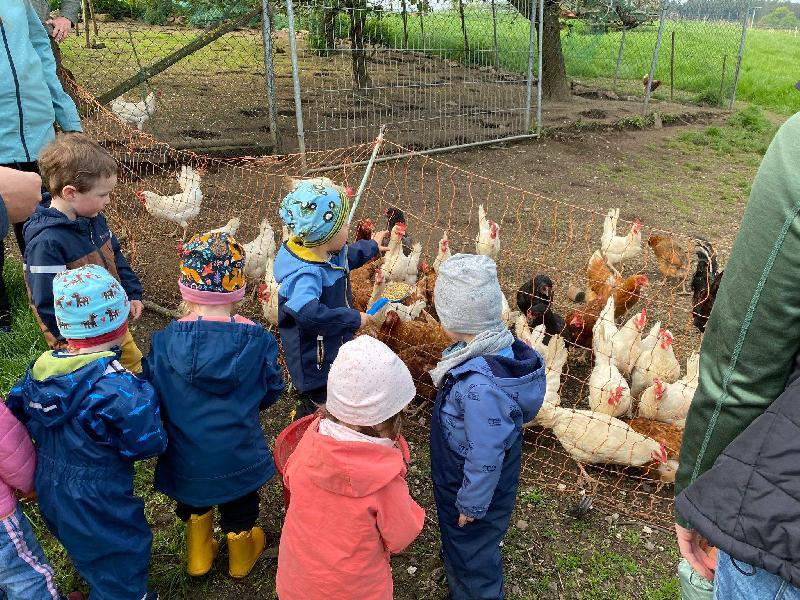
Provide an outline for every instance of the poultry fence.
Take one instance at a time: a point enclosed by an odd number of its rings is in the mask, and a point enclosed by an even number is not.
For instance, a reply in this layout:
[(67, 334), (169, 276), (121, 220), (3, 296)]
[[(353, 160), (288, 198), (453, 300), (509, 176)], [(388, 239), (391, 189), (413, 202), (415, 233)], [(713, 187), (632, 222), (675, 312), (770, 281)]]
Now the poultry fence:
[[(377, 229), (385, 229), (387, 209), (402, 210), (412, 249), (409, 260), (414, 290), (408, 306), (385, 316), (374, 334), (391, 346), (411, 368), (419, 394), (407, 414), (412, 440), (424, 445), (434, 393), (427, 371), (437, 362), (446, 343), (435, 320), (432, 293), (438, 254), (445, 248), (453, 253), (482, 251), (496, 256), (499, 278), (509, 305), (503, 316), (519, 337), (543, 353), (549, 370), (545, 407), (525, 429), (524, 482), (556, 491), (663, 528), (671, 524), (671, 484), (681, 439), (680, 414), (696, 383), (691, 374), (701, 339), (692, 319), (696, 301), (681, 292), (693, 279), (695, 239), (654, 228), (643, 215), (641, 226), (623, 212), (618, 224), (621, 237), (642, 227), (642, 252), (615, 265), (622, 274), (618, 278), (598, 253), (605, 223), (615, 214), (578, 207), (411, 151), (386, 139), (355, 216), (360, 231), (371, 218)], [(77, 87), (87, 133), (111, 152), (120, 162), (120, 178), (107, 216), (142, 284), (149, 309), (172, 311), (178, 306), (176, 246), (183, 235), (181, 220), (188, 220), (189, 234), (227, 226), (245, 245), (256, 267), (241, 312), (276, 331), (269, 313), (274, 285), (268, 265), (282, 232), (276, 209), (294, 177), (326, 175), (341, 185), (358, 188), (374, 143), (296, 155), (220, 159), (178, 150), (122, 123), (87, 91)], [(394, 280), (396, 270), (385, 259), (378, 276), (375, 262), (351, 273), (356, 304), (363, 307), (384, 276)], [(561, 316), (568, 329), (582, 320), (587, 326), (568, 349), (561, 334), (547, 341), (537, 318)], [(631, 361), (633, 341), (645, 336), (632, 378), (622, 379), (613, 364), (626, 371), (615, 341), (628, 339), (626, 357)], [(610, 294), (616, 299), (615, 318), (598, 318)], [(551, 284), (538, 277), (531, 294), (517, 293), (520, 286), (538, 274), (548, 276)], [(199, 215), (180, 217), (190, 195)], [(595, 328), (595, 361), (592, 357), (592, 321), (602, 324)], [(728, 245), (711, 250), (712, 254), (727, 255)], [(660, 400), (673, 407), (659, 415)], [(648, 237), (659, 248), (657, 256), (648, 246)], [(194, 182), (187, 183), (187, 167), (192, 167)], [(181, 186), (201, 189), (188, 196)], [(674, 253), (664, 255), (664, 244)], [(612, 353), (614, 362), (602, 357)]]

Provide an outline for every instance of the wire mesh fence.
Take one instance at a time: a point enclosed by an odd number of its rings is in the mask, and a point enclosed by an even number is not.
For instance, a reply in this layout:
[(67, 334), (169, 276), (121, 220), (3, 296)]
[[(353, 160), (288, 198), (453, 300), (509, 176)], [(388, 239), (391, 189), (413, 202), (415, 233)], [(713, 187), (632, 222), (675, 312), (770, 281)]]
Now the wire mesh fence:
[[(681, 295), (681, 289), (693, 276), (694, 239), (652, 227), (643, 214), (641, 228), (625, 213), (618, 223), (623, 252), (638, 247), (618, 268), (624, 272), (618, 279), (603, 260), (593, 259), (607, 230), (608, 214), (561, 202), (533, 191), (505, 184), (387, 141), (381, 153), (386, 160), (375, 165), (355, 218), (360, 229), (369, 217), (382, 229), (387, 208), (401, 209), (416, 246), (408, 259), (412, 267), (416, 290), (407, 302), (425, 306), (409, 321), (384, 315), (374, 334), (393, 348), (409, 366), (419, 393), (407, 420), (418, 438), (424, 438), (434, 393), (428, 372), (449, 342), (435, 319), (432, 296), (436, 261), (441, 250), (477, 252), (482, 229), (494, 222), (500, 233), (493, 238), (500, 281), (509, 305), (504, 317), (520, 339), (541, 350), (548, 366), (548, 405), (525, 431), (524, 481), (561, 492), (588, 490), (598, 504), (666, 528), (671, 521), (669, 480), (677, 461), (681, 430), (661, 415), (656, 376), (675, 394), (692, 397), (693, 385), (689, 364), (700, 343), (699, 331), (691, 323), (698, 299)], [(154, 191), (151, 201), (178, 211), (185, 202), (200, 202), (199, 216), (188, 224), (190, 232), (232, 226), (253, 260), (267, 264), (282, 233), (276, 210), (293, 177), (320, 170), (340, 184), (357, 187), (374, 144), (366, 143), (333, 150), (257, 158), (218, 159), (179, 150), (125, 125), (90, 95), (79, 90), (87, 133), (106, 147), (121, 163), (120, 179), (108, 217), (144, 287), (145, 298), (171, 310), (178, 306), (176, 242), (179, 223), (154, 217), (150, 206), (137, 201), (135, 191)], [(546, 343), (524, 303), (518, 307), (518, 288), (539, 273), (553, 280), (546, 310), (562, 315), (568, 330), (554, 336)], [(598, 321), (610, 330), (600, 338), (608, 341), (630, 335), (629, 324), (637, 329), (641, 352), (625, 384), (610, 368), (607, 376), (597, 369), (604, 351), (594, 338)], [(382, 284), (377, 268), (391, 280), (389, 257), (351, 273), (355, 305), (366, 302)], [(270, 305), (276, 298), (262, 292), (249, 294), (240, 312), (270, 325)], [(183, 195), (177, 175), (188, 165), (196, 171), (203, 198)], [(250, 289), (276, 290), (270, 270), (248, 283)], [(615, 327), (600, 315), (610, 295), (616, 300)], [(618, 391), (618, 387), (647, 385), (650, 397)], [(589, 297), (579, 300), (569, 288), (580, 288)], [(649, 418), (632, 421), (634, 414), (642, 418), (645, 404), (650, 407)], [(724, 258), (730, 247), (722, 244), (714, 251)], [(595, 366), (588, 360), (594, 346)], [(621, 396), (628, 405), (618, 409)]]

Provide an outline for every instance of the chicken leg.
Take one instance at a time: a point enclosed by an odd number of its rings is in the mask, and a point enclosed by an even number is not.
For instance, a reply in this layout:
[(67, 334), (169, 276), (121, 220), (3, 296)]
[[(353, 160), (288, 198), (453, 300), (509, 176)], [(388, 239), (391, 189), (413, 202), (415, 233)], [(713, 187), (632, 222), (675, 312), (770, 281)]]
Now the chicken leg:
[(576, 461), (577, 465), (582, 477), (586, 483), (587, 487), (591, 486), (593, 492), (600, 486), (600, 481), (588, 475), (587, 471), (586, 471), (581, 462)]

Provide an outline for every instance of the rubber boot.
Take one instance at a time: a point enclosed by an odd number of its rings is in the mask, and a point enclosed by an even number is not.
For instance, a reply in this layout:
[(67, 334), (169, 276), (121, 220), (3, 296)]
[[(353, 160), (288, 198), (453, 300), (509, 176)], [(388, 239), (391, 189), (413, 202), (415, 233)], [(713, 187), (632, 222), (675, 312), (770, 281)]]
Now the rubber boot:
[(202, 576), (209, 572), (218, 551), (218, 542), (213, 536), (213, 511), (209, 511), (201, 515), (192, 514), (186, 524), (187, 566), (187, 573), (192, 576)]
[(265, 532), (259, 527), (253, 527), (250, 531), (246, 531), (238, 533), (227, 533), (227, 541), (229, 553), (229, 575), (234, 578), (244, 578), (249, 574), (265, 547)]

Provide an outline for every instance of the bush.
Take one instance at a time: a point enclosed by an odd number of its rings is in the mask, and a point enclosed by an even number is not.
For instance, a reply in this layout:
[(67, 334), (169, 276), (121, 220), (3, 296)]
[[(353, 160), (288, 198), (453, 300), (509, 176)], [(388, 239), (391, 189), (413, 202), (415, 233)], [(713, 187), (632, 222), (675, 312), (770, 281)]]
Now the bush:
[(142, 20), (148, 24), (153, 25), (163, 25), (167, 23), (168, 19), (174, 15), (177, 11), (176, 7), (172, 0), (148, 0), (142, 15)]

